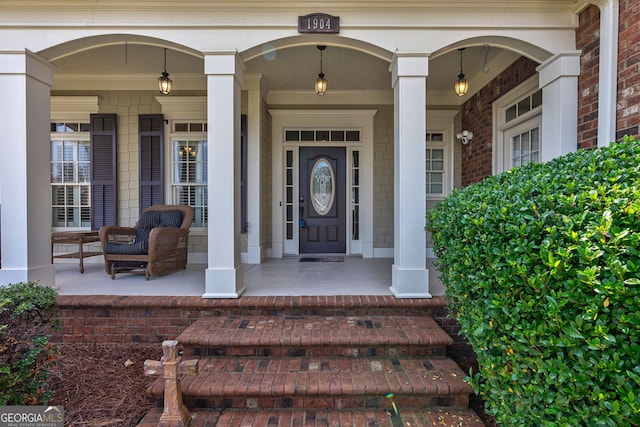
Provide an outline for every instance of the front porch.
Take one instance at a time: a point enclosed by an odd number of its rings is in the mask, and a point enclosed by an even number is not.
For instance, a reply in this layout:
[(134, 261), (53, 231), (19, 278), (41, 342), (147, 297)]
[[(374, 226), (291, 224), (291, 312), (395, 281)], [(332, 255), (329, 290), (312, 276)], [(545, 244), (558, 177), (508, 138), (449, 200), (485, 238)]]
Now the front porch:
[[(392, 295), (390, 290), (393, 259), (387, 258), (364, 258), (346, 256), (343, 262), (301, 262), (299, 257), (271, 258), (266, 260), (261, 264), (243, 264), (243, 274), (246, 290), (241, 296), (300, 296), (349, 295)], [(203, 264), (189, 264), (186, 270), (162, 276), (156, 276), (146, 281), (143, 275), (123, 273), (117, 275), (114, 281), (105, 273), (103, 264), (96, 258), (84, 264), (84, 274), (80, 273), (77, 262), (56, 262), (55, 267), (55, 287), (59, 295), (111, 295), (134, 296), (202, 296), (205, 292), (205, 271), (207, 266)]]

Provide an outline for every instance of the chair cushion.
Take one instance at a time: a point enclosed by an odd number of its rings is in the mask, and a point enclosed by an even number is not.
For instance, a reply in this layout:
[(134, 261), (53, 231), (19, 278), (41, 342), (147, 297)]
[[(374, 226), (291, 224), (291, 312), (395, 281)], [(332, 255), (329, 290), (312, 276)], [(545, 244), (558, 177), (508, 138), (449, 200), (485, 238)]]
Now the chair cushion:
[(151, 230), (155, 227), (144, 227), (138, 226), (134, 239), (134, 244), (138, 244), (142, 245), (141, 248), (145, 254), (148, 250), (148, 243), (149, 237)]
[(144, 211), (138, 222), (138, 226), (136, 232), (133, 243), (129, 244), (122, 244), (108, 243), (105, 248), (106, 253), (112, 254), (135, 255), (147, 254), (149, 246), (149, 236), (152, 229), (156, 227), (166, 227), (179, 228), (182, 224), (183, 214), (180, 210), (157, 211)]
[(183, 217), (183, 213), (178, 210), (170, 210), (166, 211), (160, 211), (160, 218), (159, 222), (161, 227), (167, 227), (178, 228), (182, 225)]
[(107, 243), (105, 248), (105, 252), (109, 254), (137, 255), (143, 255), (148, 253), (148, 237), (146, 241), (141, 241), (129, 244), (125, 244)]
[(146, 228), (150, 229), (155, 227), (160, 226), (161, 211), (144, 211), (140, 217), (138, 223), (138, 228)]
[(126, 252), (118, 252), (116, 253), (140, 254), (144, 254), (148, 253), (148, 242), (150, 233), (153, 228), (161, 226), (161, 211), (145, 211), (139, 219), (133, 243), (139, 245), (135, 248), (128, 249), (135, 252), (127, 252), (127, 249), (121, 248), (117, 249)]

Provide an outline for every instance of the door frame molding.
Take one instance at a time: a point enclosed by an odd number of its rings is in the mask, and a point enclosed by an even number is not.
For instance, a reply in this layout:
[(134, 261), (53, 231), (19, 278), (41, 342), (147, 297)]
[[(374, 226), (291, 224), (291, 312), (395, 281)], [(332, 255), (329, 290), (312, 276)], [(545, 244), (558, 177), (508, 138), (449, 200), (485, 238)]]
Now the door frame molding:
[[(362, 255), (365, 259), (374, 257), (373, 244), (373, 135), (374, 123), (373, 118), (378, 109), (356, 110), (269, 110), (273, 120), (272, 125), (272, 234), (271, 257), (278, 258), (288, 255), (299, 255), (299, 236), (297, 227), (294, 227), (293, 239), (287, 240), (285, 234), (285, 158), (286, 150), (294, 150), (294, 191), (293, 198), (296, 202), (299, 198), (298, 167), (300, 146), (318, 146), (318, 142), (284, 142), (284, 130), (293, 128), (304, 129), (356, 129), (360, 131), (361, 142), (356, 144), (328, 142), (321, 145), (346, 147), (347, 164), (346, 195), (347, 235), (346, 254)], [(352, 223), (349, 215), (352, 210), (351, 193), (351, 160), (354, 150), (360, 150), (360, 240), (352, 240)], [(299, 223), (299, 213), (294, 209), (294, 225)]]

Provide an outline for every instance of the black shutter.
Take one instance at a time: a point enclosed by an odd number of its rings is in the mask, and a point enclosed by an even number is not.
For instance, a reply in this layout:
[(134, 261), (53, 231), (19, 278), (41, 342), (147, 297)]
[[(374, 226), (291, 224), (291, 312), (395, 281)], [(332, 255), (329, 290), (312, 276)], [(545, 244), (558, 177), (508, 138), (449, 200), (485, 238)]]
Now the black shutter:
[(117, 225), (117, 170), (116, 145), (117, 123), (115, 114), (90, 114), (91, 129), (90, 133), (91, 147), (91, 228), (96, 231), (103, 225)]
[(140, 215), (148, 207), (154, 205), (164, 204), (164, 157), (163, 152), (164, 120), (163, 115), (159, 114), (139, 115), (139, 197)]
[(247, 115), (242, 115), (241, 118), (241, 185), (240, 189), (241, 193), (240, 205), (240, 212), (241, 216), (240, 221), (241, 232), (246, 233), (248, 228), (247, 219), (247, 151), (248, 147), (247, 140), (247, 135), (248, 131), (247, 126)]

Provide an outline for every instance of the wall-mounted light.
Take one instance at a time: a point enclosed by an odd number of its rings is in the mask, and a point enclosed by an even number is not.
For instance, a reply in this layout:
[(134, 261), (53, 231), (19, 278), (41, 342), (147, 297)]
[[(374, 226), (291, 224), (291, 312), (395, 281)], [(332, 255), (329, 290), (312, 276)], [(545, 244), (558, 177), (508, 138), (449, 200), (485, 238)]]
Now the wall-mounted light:
[(319, 95), (324, 95), (327, 89), (328, 81), (324, 78), (324, 74), (322, 68), (322, 64), (323, 52), (327, 47), (323, 45), (318, 45), (317, 48), (320, 52), (320, 72), (317, 79), (316, 78), (315, 87), (316, 93)]
[(164, 62), (162, 74), (158, 79), (158, 83), (159, 89), (161, 94), (167, 95), (171, 92), (172, 88), (172, 81), (169, 77), (169, 73), (166, 70), (166, 55), (168, 49), (164, 48)]
[(466, 48), (461, 48), (457, 50), (461, 51), (460, 52), (460, 73), (454, 85), (454, 90), (458, 96), (462, 96), (466, 94), (468, 90), (469, 86), (468, 80), (466, 79), (462, 69), (463, 59), (463, 52)]
[(466, 130), (465, 130), (456, 135), (457, 139), (462, 140), (461, 141), (463, 145), (467, 145), (469, 142), (473, 137), (473, 132)]

